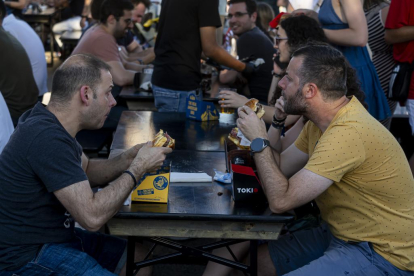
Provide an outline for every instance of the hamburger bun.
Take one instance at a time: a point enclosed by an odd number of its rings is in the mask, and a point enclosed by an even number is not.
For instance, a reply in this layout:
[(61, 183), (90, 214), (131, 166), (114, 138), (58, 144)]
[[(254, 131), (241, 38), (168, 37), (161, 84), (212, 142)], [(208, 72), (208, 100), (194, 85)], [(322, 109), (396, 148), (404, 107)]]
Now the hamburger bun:
[(153, 141), (153, 146), (156, 147), (168, 147), (174, 149), (175, 147), (175, 139), (173, 139), (165, 132), (161, 129), (160, 130), (156, 135)]
[(265, 111), (262, 105), (261, 105), (257, 99), (253, 98), (249, 100), (245, 105), (252, 109), (255, 112), (259, 119), (262, 118), (265, 113)]
[(249, 150), (250, 148), (250, 146), (246, 146), (240, 145), (241, 139), (241, 138), (237, 136), (238, 130), (238, 128), (236, 127), (234, 128), (233, 128), (231, 132), (228, 136), (228, 139), (232, 142), (238, 147), (241, 149), (244, 149)]

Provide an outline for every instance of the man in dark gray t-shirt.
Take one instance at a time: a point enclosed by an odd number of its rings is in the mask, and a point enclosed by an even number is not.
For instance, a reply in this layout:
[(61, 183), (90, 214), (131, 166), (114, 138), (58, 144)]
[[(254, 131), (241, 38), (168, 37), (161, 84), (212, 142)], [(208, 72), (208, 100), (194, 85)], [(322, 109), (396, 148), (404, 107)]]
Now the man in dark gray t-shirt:
[[(107, 160), (88, 160), (75, 138), (77, 132), (83, 129), (98, 129), (102, 126), (111, 109), (116, 103), (111, 93), (113, 83), (108, 64), (91, 55), (75, 55), (66, 60), (55, 72), (50, 103), (46, 108), (39, 103), (33, 108), (22, 115), (15, 131), (0, 156), (0, 276), (14, 274), (23, 275), (113, 275), (120, 272), (124, 266), (126, 242), (118, 238), (91, 232), (99, 230), (119, 209), (143, 174), (160, 166), (171, 149), (152, 147), (152, 143), (137, 145), (114, 158)], [(112, 184), (94, 194), (91, 187), (109, 183)], [(74, 221), (78, 222), (87, 232), (74, 228)]]

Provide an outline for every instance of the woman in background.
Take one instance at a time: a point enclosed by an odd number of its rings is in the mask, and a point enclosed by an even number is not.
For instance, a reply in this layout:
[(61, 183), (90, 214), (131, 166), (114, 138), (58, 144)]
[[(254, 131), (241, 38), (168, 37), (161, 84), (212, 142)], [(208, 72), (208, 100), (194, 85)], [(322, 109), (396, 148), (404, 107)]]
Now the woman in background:
[(361, 83), (361, 87), (366, 96), (365, 100), (368, 105), (368, 112), (378, 120), (383, 120), (391, 116), (391, 113), (384, 93), (381, 87), (375, 68), (370, 59), (366, 46), (368, 38), (368, 28), (362, 5), (361, 0), (325, 0), (320, 8), (319, 17), (319, 21), (330, 43), (342, 52), (352, 66), (356, 71)]
[(265, 33), (269, 38), (272, 42), (274, 37), (269, 31), (269, 24), (275, 17), (275, 16), (274, 12), (270, 5), (264, 2), (258, 2), (257, 5), (257, 18), (256, 23), (257, 27)]
[[(392, 115), (397, 107), (397, 102), (388, 99), (389, 86), (389, 82), (392, 71), (395, 66), (395, 61), (393, 57), (393, 50), (392, 45), (387, 45), (384, 38), (385, 32), (385, 23), (387, 18), (390, 2), (386, 0), (364, 0), (364, 9), (368, 27), (368, 43), (372, 52), (372, 61), (375, 67), (382, 88), (387, 98), (387, 101)], [(392, 117), (380, 121), (388, 129), (390, 129)]]

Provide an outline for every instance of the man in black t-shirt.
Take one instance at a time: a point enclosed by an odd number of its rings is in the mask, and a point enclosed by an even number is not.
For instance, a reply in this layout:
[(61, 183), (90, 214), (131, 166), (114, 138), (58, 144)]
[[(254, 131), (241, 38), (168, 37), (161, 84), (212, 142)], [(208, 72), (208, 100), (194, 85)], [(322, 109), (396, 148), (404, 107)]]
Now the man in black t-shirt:
[[(126, 253), (126, 240), (88, 231), (97, 231), (116, 213), (144, 173), (152, 171), (160, 166), (171, 149), (152, 147), (152, 142), (135, 146), (116, 157), (108, 160), (88, 160), (75, 138), (77, 132), (83, 129), (98, 129), (102, 126), (111, 109), (116, 103), (111, 93), (113, 84), (109, 65), (93, 56), (80, 54), (69, 57), (57, 70), (54, 74), (50, 104), (45, 108), (39, 103), (32, 109), (23, 114), (15, 131), (0, 156), (0, 275), (114, 275), (124, 268)], [(92, 192), (92, 187), (109, 183), (112, 183), (97, 193)], [(74, 227), (74, 221), (78, 222), (87, 232)]]
[(158, 111), (163, 112), (186, 112), (186, 99), (189, 92), (195, 92), (201, 99), (201, 93), (197, 93), (201, 82), (200, 64), (201, 52), (203, 51), (205, 55), (226, 66), (250, 75), (253, 70), (252, 65), (247, 65), (233, 58), (222, 48), (216, 43), (216, 28), (221, 26), (221, 23), (218, 11), (218, 0), (182, 0), (178, 1), (172, 0), (162, 0), (162, 5), (157, 38), (155, 46), (155, 52), (154, 71), (152, 80), (155, 102)]
[[(261, 58), (266, 62), (260, 66), (256, 73), (247, 78), (247, 85), (248, 85), (251, 97), (256, 98), (262, 103), (267, 104), (268, 94), (272, 79), (272, 74), (273, 64), (272, 59), (275, 52), (272, 41), (257, 27), (255, 22), (257, 17), (256, 4), (255, 0), (230, 0), (228, 3), (230, 4), (228, 13), (229, 25), (235, 35), (239, 37), (237, 41), (237, 53), (240, 59), (251, 57), (257, 58)], [(238, 79), (243, 78), (238, 72), (223, 70), (220, 75), (220, 82), (226, 84), (232, 84)]]

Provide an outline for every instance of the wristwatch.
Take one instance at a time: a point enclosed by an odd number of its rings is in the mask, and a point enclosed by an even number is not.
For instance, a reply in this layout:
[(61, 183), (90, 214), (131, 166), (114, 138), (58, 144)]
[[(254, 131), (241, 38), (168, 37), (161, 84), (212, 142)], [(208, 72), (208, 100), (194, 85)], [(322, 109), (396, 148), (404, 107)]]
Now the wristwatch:
[(252, 156), (255, 153), (261, 152), (267, 147), (271, 144), (270, 143), (268, 140), (261, 138), (255, 138), (251, 143), (250, 147)]

